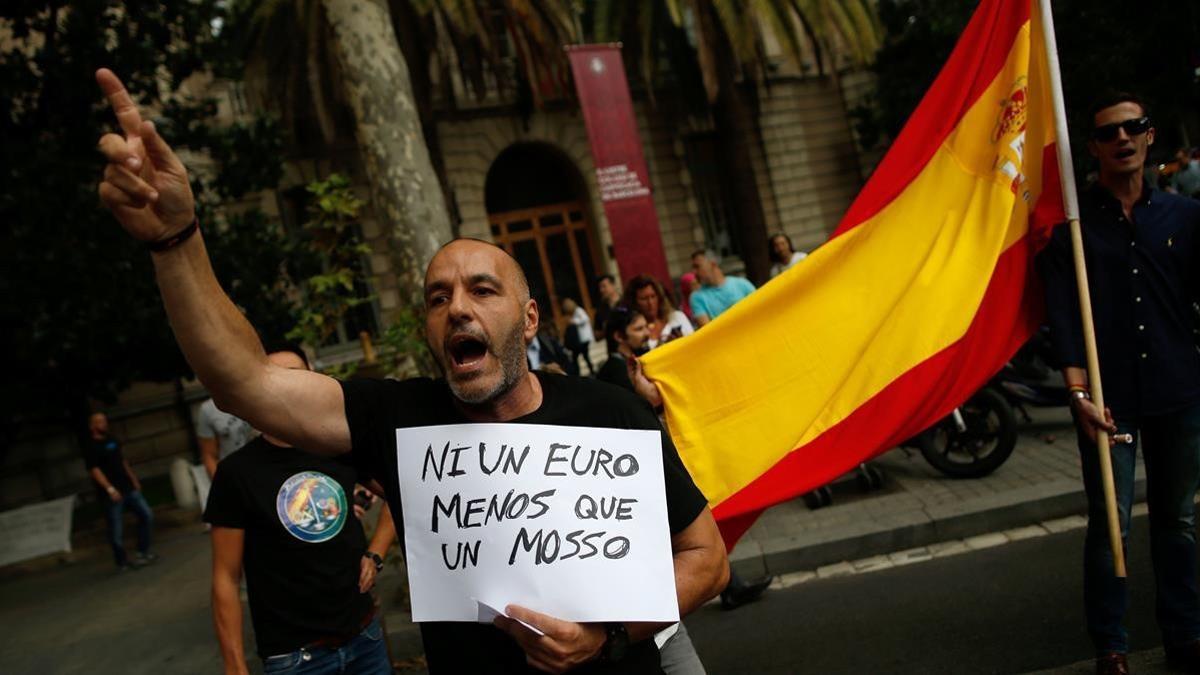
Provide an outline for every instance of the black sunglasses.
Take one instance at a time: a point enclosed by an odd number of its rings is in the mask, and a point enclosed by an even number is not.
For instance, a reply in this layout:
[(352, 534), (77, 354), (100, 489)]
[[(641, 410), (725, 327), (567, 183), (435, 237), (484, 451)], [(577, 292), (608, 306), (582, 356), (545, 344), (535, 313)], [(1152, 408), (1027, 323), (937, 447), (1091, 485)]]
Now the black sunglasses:
[(1092, 136), (1094, 140), (1102, 142), (1109, 142), (1118, 138), (1118, 129), (1123, 129), (1129, 137), (1133, 137), (1146, 133), (1150, 127), (1150, 119), (1146, 116), (1127, 120), (1122, 122), (1103, 125), (1093, 129)]

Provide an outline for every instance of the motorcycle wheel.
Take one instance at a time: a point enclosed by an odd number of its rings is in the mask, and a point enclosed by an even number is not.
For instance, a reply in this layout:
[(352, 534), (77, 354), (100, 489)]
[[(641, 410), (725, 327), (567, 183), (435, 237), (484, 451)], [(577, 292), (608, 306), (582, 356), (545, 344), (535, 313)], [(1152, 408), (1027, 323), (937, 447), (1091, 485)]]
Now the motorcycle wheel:
[(833, 504), (833, 496), (831, 488), (826, 485), (818, 488), (813, 491), (803, 495), (803, 499), (807, 507), (811, 510), (816, 510)]
[(858, 467), (856, 474), (856, 478), (860, 491), (866, 493), (881, 489), (883, 486), (883, 473), (871, 465), (864, 463)]
[(925, 459), (942, 473), (955, 478), (979, 478), (990, 474), (1005, 462), (1014, 450), (1017, 438), (1016, 418), (1013, 408), (1001, 394), (985, 387), (959, 408), (967, 428), (963, 432), (958, 429), (951, 415), (918, 436), (918, 446)]

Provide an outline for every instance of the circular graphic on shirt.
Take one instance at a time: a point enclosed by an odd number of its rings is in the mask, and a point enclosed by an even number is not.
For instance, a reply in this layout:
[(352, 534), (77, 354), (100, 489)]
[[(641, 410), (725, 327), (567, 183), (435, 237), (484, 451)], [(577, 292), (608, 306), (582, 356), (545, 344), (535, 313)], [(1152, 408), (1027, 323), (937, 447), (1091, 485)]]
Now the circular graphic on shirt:
[(319, 543), (331, 539), (340, 532), (346, 521), (348, 505), (344, 490), (338, 482), (321, 472), (308, 471), (294, 474), (284, 482), (279, 491), (276, 499), (277, 513), (281, 523), (290, 534), (307, 543)]

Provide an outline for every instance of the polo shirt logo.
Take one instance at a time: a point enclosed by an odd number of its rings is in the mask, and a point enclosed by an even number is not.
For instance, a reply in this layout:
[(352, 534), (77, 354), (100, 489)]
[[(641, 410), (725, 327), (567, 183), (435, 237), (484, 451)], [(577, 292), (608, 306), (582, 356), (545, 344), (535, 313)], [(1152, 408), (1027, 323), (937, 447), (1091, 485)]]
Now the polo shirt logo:
[(323, 473), (312, 471), (305, 471), (292, 476), (285, 481), (278, 492), (276, 501), (277, 513), (282, 525), (292, 535), (305, 543), (320, 543), (333, 538), (342, 530), (347, 518), (347, 501), (344, 490), (339, 483)]

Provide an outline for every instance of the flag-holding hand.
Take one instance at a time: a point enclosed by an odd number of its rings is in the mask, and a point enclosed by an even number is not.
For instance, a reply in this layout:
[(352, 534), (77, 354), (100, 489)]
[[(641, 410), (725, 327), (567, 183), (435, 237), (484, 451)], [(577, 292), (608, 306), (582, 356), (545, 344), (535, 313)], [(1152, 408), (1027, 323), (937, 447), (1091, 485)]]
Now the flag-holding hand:
[(96, 79), (115, 113), (123, 134), (109, 133), (100, 138), (99, 149), (108, 162), (98, 189), (100, 198), (130, 235), (145, 243), (165, 240), (189, 226), (195, 217), (194, 200), (184, 165), (157, 132), (153, 123), (142, 119), (138, 109), (119, 78), (110, 70), (102, 68), (96, 72)]

